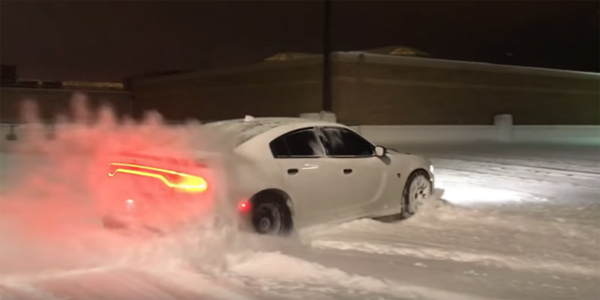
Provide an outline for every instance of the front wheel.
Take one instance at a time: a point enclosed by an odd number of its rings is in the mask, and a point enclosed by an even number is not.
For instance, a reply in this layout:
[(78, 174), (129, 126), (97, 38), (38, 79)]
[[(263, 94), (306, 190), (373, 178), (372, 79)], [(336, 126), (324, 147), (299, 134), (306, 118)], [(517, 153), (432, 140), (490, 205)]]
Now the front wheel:
[(423, 170), (416, 170), (411, 174), (407, 180), (403, 191), (402, 200), (402, 208), (401, 217), (404, 219), (408, 218), (415, 214), (421, 201), (427, 198), (431, 195), (432, 191), (432, 185), (429, 174)]

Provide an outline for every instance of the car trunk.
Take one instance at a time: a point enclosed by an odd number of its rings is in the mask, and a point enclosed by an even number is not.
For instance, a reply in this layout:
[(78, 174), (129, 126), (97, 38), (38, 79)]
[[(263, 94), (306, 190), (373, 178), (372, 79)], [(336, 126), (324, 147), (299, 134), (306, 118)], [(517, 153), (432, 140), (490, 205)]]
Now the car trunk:
[(206, 162), (210, 162), (210, 155), (198, 156), (205, 158), (187, 159), (164, 155), (151, 154), (140, 152), (118, 153), (111, 156), (106, 169), (107, 174), (102, 183), (101, 205), (105, 224), (109, 227), (129, 227), (138, 226), (158, 228), (168, 227), (187, 222), (212, 209), (213, 201), (212, 173)]

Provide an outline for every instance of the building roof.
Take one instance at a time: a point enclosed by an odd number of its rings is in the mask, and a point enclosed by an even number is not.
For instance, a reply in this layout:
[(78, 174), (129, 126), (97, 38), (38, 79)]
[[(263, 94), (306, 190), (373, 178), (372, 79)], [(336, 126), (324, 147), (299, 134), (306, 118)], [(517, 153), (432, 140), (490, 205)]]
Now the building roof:
[[(384, 47), (353, 51), (354, 52), (358, 52), (383, 55), (398, 56), (428, 57), (430, 57), (429, 53), (413, 48), (405, 46), (399, 45), (392, 46), (388, 46)], [(322, 57), (322, 54), (311, 53), (293, 52), (281, 52), (276, 54), (265, 59), (265, 61), (282, 61), (299, 60), (303, 59), (312, 58)]]
[(285, 61), (298, 59), (302, 59), (314, 57), (319, 57), (322, 55), (320, 54), (305, 53), (295, 52), (281, 52), (276, 54), (265, 59), (265, 61)]
[(399, 56), (407, 56), (426, 57), (430, 57), (430, 54), (426, 52), (413, 48), (405, 46), (399, 45), (390, 46), (363, 50), (357, 52), (363, 52), (368, 53), (388, 55)]
[[(330, 59), (334, 62), (357, 62), (377, 64), (412, 66), (422, 66), (439, 69), (454, 69), (493, 72), (514, 73), (558, 77), (581, 78), (597, 79), (600, 74), (588, 72), (561, 70), (495, 64), (442, 59), (429, 57), (423, 57), (426, 53), (413, 48), (402, 46), (391, 46), (360, 51), (353, 51), (333, 52)], [(285, 69), (291, 66), (310, 64), (322, 64), (322, 54), (291, 52), (276, 54), (265, 61), (254, 64), (217, 69), (197, 71), (186, 73), (136, 79), (136, 84), (154, 84), (154, 81), (175, 80), (205, 76), (214, 76), (248, 72), (253, 72), (257, 70), (278, 69)]]

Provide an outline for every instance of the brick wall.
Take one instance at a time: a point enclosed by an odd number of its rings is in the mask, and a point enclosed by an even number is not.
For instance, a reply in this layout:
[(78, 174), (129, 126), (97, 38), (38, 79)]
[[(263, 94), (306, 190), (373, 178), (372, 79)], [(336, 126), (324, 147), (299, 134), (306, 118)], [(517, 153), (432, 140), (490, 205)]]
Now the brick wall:
[[(333, 109), (340, 122), (379, 125), (444, 125), (491, 124), (495, 114), (512, 114), (516, 124), (539, 124), (550, 125), (561, 124), (584, 125), (600, 124), (600, 74), (595, 74), (426, 59), (343, 53), (333, 56)], [(265, 62), (251, 66), (206, 72), (201, 72), (135, 80), (132, 85), (137, 111), (155, 108), (168, 118), (178, 120), (191, 117), (206, 120), (237, 118), (250, 114), (257, 116), (297, 116), (301, 113), (321, 111), (322, 60), (311, 58), (297, 61)]]
[(561, 74), (531, 74), (489, 69), (469, 70), (423, 66), (391, 65), (351, 62), (339, 62), (335, 65), (334, 96), (334, 109), (340, 122), (380, 125), (409, 124), (419, 125), (466, 124), (491, 124), (495, 114), (512, 114), (516, 124), (600, 124), (600, 83), (597, 76), (556, 76)]
[[(342, 53), (333, 56), (333, 109), (339, 121), (346, 123), (380, 125), (490, 125), (495, 114), (513, 114), (515, 124), (530, 125), (600, 125), (600, 74), (546, 70), (437, 60)], [(150, 78), (136, 78), (131, 81), (132, 93), (124, 92), (93, 91), (87, 92), (93, 106), (103, 102), (111, 103), (119, 114), (132, 113), (139, 116), (144, 110), (157, 110), (170, 120), (179, 121), (190, 117), (205, 121), (243, 117), (247, 114), (258, 116), (297, 116), (302, 113), (320, 111), (322, 98), (322, 60), (317, 57), (302, 60), (264, 62), (249, 66), (203, 72), (186, 73)], [(52, 89), (0, 88), (0, 121), (13, 122), (18, 119), (21, 102), (25, 99), (38, 100), (44, 118), (52, 118), (55, 113), (68, 111), (72, 91)]]
[(236, 118), (242, 118), (248, 114), (256, 116), (290, 116), (295, 117), (304, 112), (311, 111), (319, 111), (321, 106), (321, 64), (317, 62), (305, 64), (282, 64), (270, 62), (261, 68), (221, 74), (200, 74), (196, 73), (165, 77), (136, 80), (132, 81), (132, 90), (135, 96), (136, 111), (157, 110), (167, 119), (178, 120), (189, 118), (204, 120), (214, 120)]

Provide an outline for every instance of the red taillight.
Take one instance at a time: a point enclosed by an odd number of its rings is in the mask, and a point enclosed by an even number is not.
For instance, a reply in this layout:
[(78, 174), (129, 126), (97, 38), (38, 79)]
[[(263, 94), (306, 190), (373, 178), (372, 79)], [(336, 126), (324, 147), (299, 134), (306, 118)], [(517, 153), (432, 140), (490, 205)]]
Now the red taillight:
[(247, 200), (243, 200), (238, 203), (238, 211), (244, 213), (249, 212), (251, 209), (251, 203)]
[(114, 177), (118, 173), (122, 173), (153, 178), (160, 180), (168, 187), (191, 193), (201, 193), (207, 190), (208, 185), (206, 181), (203, 177), (188, 174), (166, 169), (152, 167), (134, 164), (122, 163), (110, 163), (110, 170), (108, 174), (110, 177)]

